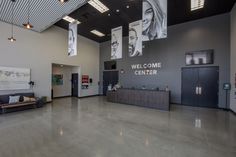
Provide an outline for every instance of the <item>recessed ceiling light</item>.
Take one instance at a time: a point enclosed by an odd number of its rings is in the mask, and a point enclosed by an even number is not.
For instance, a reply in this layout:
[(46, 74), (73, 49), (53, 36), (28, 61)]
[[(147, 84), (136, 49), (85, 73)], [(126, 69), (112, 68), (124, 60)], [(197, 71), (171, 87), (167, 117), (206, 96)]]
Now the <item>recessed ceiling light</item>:
[(92, 33), (100, 37), (102, 37), (106, 35), (97, 30), (92, 30), (91, 33)]
[(72, 23), (76, 21), (78, 25), (79, 24), (81, 23), (81, 22), (77, 20), (76, 20), (73, 18), (69, 16), (65, 16), (64, 18), (63, 16), (63, 20), (67, 21), (68, 22)]
[(117, 8), (116, 12), (120, 12), (119, 8), (118, 10)]
[(108, 15), (109, 16), (111, 16), (110, 12)]
[(129, 6), (128, 4), (126, 7), (127, 9), (131, 7)]
[(88, 3), (100, 12), (103, 13), (109, 10), (109, 8), (100, 1), (98, 0), (89, 0)]
[(204, 8), (205, 0), (191, 0), (191, 11), (197, 10), (203, 8)]

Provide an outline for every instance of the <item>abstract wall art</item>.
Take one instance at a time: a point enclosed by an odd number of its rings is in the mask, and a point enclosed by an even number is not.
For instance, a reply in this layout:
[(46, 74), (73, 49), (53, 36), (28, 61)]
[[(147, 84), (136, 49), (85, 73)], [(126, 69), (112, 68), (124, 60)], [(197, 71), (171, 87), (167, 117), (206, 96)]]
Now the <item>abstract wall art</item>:
[(29, 86), (30, 78), (30, 69), (24, 68), (5, 67), (4, 67), (0, 66), (0, 90), (15, 90), (26, 89), (30, 89), (30, 84)]

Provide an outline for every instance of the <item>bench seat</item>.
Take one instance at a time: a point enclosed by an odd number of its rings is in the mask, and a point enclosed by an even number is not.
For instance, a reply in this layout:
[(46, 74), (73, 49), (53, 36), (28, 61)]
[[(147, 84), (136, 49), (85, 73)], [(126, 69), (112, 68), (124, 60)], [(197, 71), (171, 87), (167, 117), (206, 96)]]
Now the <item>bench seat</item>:
[(1, 104), (0, 107), (2, 111), (2, 113), (6, 113), (7, 109), (19, 108), (20, 107), (33, 106), (35, 109), (36, 107), (36, 101), (32, 101), (30, 102), (23, 102), (12, 104)]

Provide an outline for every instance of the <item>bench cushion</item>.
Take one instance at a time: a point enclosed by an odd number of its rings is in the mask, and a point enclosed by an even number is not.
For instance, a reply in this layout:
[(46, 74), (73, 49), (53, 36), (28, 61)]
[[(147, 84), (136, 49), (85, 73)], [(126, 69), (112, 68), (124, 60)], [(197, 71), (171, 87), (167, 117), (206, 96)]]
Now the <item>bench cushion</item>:
[(23, 102), (24, 101), (23, 97), (25, 96), (26, 97), (34, 98), (35, 97), (34, 93), (17, 93), (13, 95), (20, 95), (21, 97), (20, 98), (20, 102)]
[(9, 102), (9, 96), (11, 95), (0, 95), (0, 99), (1, 103), (3, 103), (4, 104)]
[(27, 102), (36, 101), (36, 98), (23, 96), (23, 102)]
[(20, 96), (9, 96), (9, 104), (14, 104), (19, 102), (20, 100)]

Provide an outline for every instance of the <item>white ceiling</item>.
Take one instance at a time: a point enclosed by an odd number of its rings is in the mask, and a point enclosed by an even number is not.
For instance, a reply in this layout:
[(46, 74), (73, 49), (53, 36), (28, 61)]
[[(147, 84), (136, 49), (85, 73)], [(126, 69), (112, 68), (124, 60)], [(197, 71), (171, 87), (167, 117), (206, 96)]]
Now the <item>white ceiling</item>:
[[(30, 7), (31, 12), (30, 19), (30, 23), (34, 26), (33, 30), (39, 32), (41, 32), (45, 30), (63, 18), (64, 16), (69, 14), (83, 5), (88, 1), (86, 0), (70, 0), (62, 5), (58, 0), (30, 0), (31, 8)], [(22, 24), (27, 22), (27, 18), (28, 0), (16, 0), (15, 4), (14, 15), (14, 21), (13, 23), (18, 26), (22, 27)], [(0, 21), (11, 23), (11, 4), (12, 4), (11, 0), (0, 0)]]

